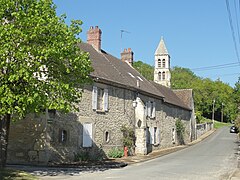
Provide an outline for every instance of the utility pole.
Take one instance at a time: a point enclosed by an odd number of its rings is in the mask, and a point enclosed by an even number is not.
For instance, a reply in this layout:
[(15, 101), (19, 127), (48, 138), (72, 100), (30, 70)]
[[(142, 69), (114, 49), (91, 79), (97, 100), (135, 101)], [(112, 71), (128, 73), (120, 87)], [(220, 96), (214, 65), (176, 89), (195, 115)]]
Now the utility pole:
[(224, 112), (223, 111), (224, 103), (222, 103), (222, 109), (221, 118), (221, 122), (223, 122), (223, 114)]
[(215, 104), (215, 99), (213, 99), (213, 103), (212, 112), (212, 121), (214, 126), (214, 116), (215, 108), (214, 110), (215, 106), (214, 108)]

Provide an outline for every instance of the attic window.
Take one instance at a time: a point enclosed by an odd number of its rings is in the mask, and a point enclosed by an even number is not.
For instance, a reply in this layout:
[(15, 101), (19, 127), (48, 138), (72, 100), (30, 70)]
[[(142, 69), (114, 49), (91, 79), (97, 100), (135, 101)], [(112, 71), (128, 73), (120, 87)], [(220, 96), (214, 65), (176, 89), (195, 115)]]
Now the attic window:
[(135, 76), (134, 76), (129, 72), (127, 73), (133, 78), (135, 78)]
[(137, 77), (140, 81), (144, 81), (143, 80), (141, 77), (137, 76)]

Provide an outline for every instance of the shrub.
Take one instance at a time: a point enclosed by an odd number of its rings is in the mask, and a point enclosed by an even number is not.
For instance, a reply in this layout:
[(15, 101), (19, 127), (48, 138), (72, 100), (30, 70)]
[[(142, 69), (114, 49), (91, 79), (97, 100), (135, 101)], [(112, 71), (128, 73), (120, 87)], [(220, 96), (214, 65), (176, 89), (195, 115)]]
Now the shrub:
[(122, 125), (121, 130), (123, 134), (123, 137), (122, 142), (123, 140), (123, 145), (124, 147), (128, 147), (130, 149), (134, 146), (135, 136), (133, 128), (125, 126), (123, 126)]
[(113, 148), (108, 152), (108, 157), (113, 158), (119, 158), (123, 157), (124, 153), (124, 152), (123, 148), (115, 148), (117, 147)]
[(180, 144), (185, 144), (184, 141), (184, 135), (185, 129), (184, 125), (180, 119), (177, 119), (175, 124), (176, 128), (177, 137)]

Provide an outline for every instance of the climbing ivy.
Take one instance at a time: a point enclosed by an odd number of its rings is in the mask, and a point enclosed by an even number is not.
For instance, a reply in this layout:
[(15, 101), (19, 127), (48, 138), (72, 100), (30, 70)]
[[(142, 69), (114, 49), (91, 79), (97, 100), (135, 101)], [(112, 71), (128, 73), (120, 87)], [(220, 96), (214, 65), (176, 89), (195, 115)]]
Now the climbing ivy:
[(180, 144), (184, 144), (184, 136), (185, 128), (183, 122), (179, 119), (177, 119), (175, 123), (177, 135), (178, 140)]

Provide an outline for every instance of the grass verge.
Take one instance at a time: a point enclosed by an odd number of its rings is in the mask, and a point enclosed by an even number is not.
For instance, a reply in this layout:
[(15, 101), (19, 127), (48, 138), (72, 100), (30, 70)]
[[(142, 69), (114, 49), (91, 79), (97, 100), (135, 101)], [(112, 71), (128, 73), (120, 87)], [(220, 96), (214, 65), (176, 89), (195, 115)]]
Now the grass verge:
[(0, 169), (0, 179), (3, 180), (38, 180), (38, 178), (26, 172), (18, 170), (8, 169)]
[(217, 121), (214, 121), (214, 128), (216, 129), (226, 126), (231, 126), (231, 123), (225, 123)]

